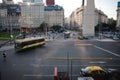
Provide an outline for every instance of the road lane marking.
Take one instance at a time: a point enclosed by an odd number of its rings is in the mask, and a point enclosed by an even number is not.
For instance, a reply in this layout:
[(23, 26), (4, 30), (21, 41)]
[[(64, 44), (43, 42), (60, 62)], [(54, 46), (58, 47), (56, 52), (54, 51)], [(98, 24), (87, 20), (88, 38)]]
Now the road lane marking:
[(113, 71), (117, 71), (119, 69), (108, 68), (108, 70)]
[(52, 58), (48, 58), (48, 60), (112, 60), (112, 58), (68, 58), (70, 59), (62, 57), (55, 58), (57, 57), (50, 57)]
[(92, 46), (94, 44), (74, 44), (77, 46)]
[[(22, 76), (27, 77), (53, 77), (55, 75), (44, 75), (36, 74), (38, 75), (32, 74), (25, 74)], [(73, 74), (75, 75), (71, 75), (74, 76), (80, 76), (76, 74)]]
[(92, 61), (89, 63), (94, 64), (98, 64), (96, 63), (104, 64), (108, 62), (103, 61)]
[[(45, 67), (43, 68), (48, 67), (56, 67), (54, 66), (59, 67), (67, 67), (69, 65), (39, 65), (39, 67)], [(90, 66), (92, 64), (86, 64), (88, 65), (84, 64), (86, 65), (71, 65), (74, 67), (79, 67), (86, 66)], [(120, 66), (120, 65), (112, 65), (108, 64), (110, 65), (104, 64), (106, 65), (98, 64), (100, 66)], [(30, 65), (30, 66), (35, 67), (35, 66)]]
[(118, 57), (120, 57), (120, 55), (112, 52), (106, 49), (96, 46), (93, 46), (96, 48), (102, 50), (106, 52), (114, 55)]
[(51, 77), (55, 75), (44, 75), (36, 74), (38, 75), (34, 74), (25, 74), (22, 76), (27, 77)]

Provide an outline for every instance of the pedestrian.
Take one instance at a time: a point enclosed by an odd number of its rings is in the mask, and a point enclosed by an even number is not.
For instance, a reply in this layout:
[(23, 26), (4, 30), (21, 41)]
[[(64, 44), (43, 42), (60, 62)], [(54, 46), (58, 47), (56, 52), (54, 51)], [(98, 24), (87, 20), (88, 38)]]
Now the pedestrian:
[(6, 60), (7, 55), (6, 57), (6, 51), (3, 51), (3, 58), (5, 62)]

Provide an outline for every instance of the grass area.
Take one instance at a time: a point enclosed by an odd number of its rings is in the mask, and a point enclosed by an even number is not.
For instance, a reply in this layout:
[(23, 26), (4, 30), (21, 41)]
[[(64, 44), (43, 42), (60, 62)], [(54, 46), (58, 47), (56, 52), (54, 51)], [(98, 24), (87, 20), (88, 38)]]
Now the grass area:
[[(10, 39), (10, 34), (8, 33), (0, 33), (0, 40), (6, 40)], [(13, 37), (16, 38), (14, 37), (18, 34), (14, 34)]]

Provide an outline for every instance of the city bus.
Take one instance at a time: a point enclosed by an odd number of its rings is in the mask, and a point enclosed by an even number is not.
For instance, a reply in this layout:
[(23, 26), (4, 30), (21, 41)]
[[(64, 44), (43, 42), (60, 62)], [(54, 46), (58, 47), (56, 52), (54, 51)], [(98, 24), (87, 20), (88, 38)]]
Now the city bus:
[(20, 51), (30, 48), (37, 46), (44, 45), (45, 43), (45, 38), (41, 37), (31, 37), (31, 38), (17, 39), (15, 41), (15, 49), (17, 52)]

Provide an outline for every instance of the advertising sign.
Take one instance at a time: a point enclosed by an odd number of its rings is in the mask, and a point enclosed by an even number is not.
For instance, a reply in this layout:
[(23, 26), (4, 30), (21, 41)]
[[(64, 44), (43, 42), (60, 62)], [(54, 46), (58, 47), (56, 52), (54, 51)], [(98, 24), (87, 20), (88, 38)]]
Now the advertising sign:
[(120, 2), (118, 2), (118, 7), (120, 7)]

